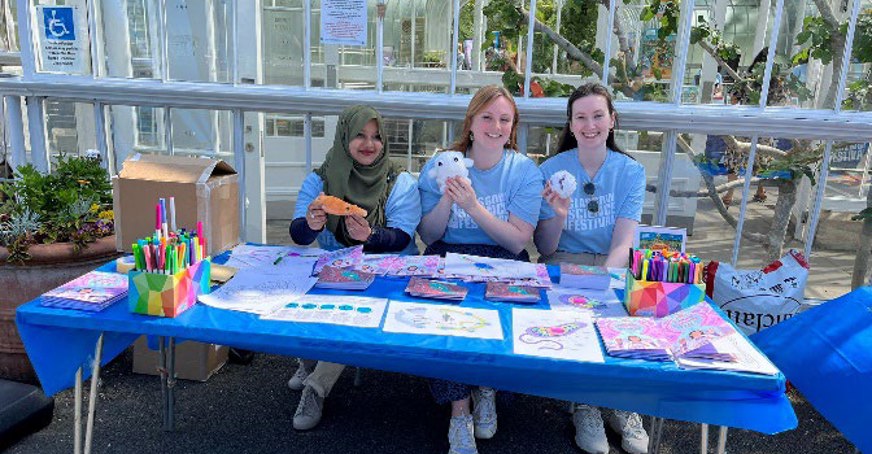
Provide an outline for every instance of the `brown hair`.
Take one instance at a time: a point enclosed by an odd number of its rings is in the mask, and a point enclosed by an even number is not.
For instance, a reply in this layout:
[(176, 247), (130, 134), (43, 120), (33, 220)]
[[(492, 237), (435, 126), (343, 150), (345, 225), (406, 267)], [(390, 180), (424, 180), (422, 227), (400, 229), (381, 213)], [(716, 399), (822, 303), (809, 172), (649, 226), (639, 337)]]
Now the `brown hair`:
[(618, 127), (618, 116), (613, 103), (613, 99), (610, 93), (606, 87), (599, 83), (591, 82), (579, 86), (570, 96), (567, 103), (567, 120), (562, 133), (557, 153), (577, 148), (577, 141), (570, 129), (570, 124), (572, 116), (572, 107), (574, 102), (578, 99), (593, 95), (598, 95), (603, 97), (606, 101), (609, 113), (614, 116), (615, 122), (614, 128), (610, 130), (606, 142), (606, 147), (612, 150), (629, 156), (625, 151), (618, 147), (615, 140), (614, 129)]
[(471, 129), (471, 125), (474, 117), (480, 113), (484, 108), (497, 98), (501, 96), (506, 98), (512, 106), (514, 112), (512, 128), (506, 147), (517, 151), (517, 128), (519, 120), (519, 115), (517, 107), (513, 97), (509, 91), (503, 87), (498, 85), (491, 85), (480, 88), (469, 102), (460, 136), (450, 148), (465, 153), (471, 147), (472, 143), (470, 139)]

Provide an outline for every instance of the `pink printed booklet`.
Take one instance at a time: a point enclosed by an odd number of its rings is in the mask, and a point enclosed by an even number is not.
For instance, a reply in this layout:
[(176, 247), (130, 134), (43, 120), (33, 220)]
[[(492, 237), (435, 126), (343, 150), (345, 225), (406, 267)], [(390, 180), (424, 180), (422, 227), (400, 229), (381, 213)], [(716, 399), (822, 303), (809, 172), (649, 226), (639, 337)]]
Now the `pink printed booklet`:
[(464, 299), (468, 291), (466, 287), (451, 282), (425, 279), (418, 277), (412, 277), (409, 282), (405, 290), (410, 295), (418, 297), (441, 299), (460, 301)]

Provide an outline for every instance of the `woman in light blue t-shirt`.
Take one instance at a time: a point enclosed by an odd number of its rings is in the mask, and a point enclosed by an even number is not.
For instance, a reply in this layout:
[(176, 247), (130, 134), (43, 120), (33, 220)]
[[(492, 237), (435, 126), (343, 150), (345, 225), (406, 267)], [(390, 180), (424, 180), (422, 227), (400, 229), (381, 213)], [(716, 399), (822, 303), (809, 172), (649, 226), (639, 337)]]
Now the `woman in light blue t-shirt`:
[[(457, 178), (448, 179), (444, 193), (440, 192), (435, 179), (427, 176), (434, 163), (432, 159), (422, 168), (419, 184), (423, 217), (418, 229), (421, 238), (428, 246), (424, 254), (443, 254), (450, 252), (529, 261), (529, 256), (525, 248), (531, 237), (538, 219), (543, 183), (541, 172), (532, 160), (516, 151), (517, 108), (511, 94), (503, 87), (492, 85), (480, 89), (469, 103), (460, 139), (451, 149), (462, 152), (473, 161), (468, 180)], [(476, 453), (475, 438), (491, 438), (498, 428), (493, 389), (434, 379), (429, 386), (438, 403), (451, 403), (451, 418), (449, 426), (450, 454)], [(474, 403), (474, 410), (470, 413), (470, 396)]]
[[(593, 83), (580, 86), (569, 98), (567, 106), (567, 121), (557, 154), (549, 159), (540, 166), (547, 182), (551, 176), (561, 170), (568, 171), (577, 180), (577, 189), (567, 198), (563, 198), (546, 182), (539, 222), (534, 237), (542, 262), (557, 263), (561, 261), (613, 267), (626, 267), (633, 235), (641, 217), (646, 184), (644, 167), (620, 149), (615, 143), (614, 135), (617, 119), (611, 96), (604, 86)], [(576, 430), (575, 441), (583, 451), (596, 454), (610, 452), (600, 408), (575, 402), (573, 410), (573, 420)], [(648, 438), (638, 414), (619, 410), (606, 410), (610, 427), (622, 435), (622, 448), (629, 453), (647, 453)]]

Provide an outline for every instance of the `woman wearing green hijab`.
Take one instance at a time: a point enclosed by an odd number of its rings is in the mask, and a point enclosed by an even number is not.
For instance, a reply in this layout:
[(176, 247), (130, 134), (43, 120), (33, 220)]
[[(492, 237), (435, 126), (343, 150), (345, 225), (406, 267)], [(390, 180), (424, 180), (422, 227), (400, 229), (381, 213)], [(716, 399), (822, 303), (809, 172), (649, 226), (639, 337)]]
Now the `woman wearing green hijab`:
[[(384, 151), (383, 119), (376, 110), (369, 106), (357, 105), (345, 109), (340, 115), (336, 128), (334, 142), (321, 167), (307, 176), (300, 188), (289, 233), (296, 244), (309, 245), (316, 239), (322, 249), (333, 250), (362, 244), (366, 253), (397, 253), (418, 255), (418, 250), (414, 240), (415, 230), (421, 219), (421, 204), (416, 179), (390, 160)], [(301, 360), (300, 367), (288, 383), (292, 389), (303, 391), (294, 419), (294, 429), (307, 430), (316, 426), (321, 418), (323, 403), (345, 366), (339, 364)], [(358, 206), (367, 211), (367, 216), (337, 216), (326, 214), (317, 198), (322, 192)]]

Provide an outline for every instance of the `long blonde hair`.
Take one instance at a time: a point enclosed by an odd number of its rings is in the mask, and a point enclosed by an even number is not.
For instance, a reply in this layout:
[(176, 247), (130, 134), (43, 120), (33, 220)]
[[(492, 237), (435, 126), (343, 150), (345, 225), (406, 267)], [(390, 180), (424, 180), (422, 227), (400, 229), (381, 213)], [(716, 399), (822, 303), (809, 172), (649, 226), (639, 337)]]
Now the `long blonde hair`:
[(466, 113), (463, 126), (462, 131), (458, 139), (451, 147), (451, 149), (465, 153), (471, 146), (473, 141), (470, 139), (471, 131), (471, 125), (474, 117), (480, 113), (484, 108), (497, 98), (501, 96), (505, 97), (511, 105), (514, 113), (513, 118), (513, 122), (509, 140), (505, 146), (517, 152), (517, 128), (519, 119), (519, 115), (517, 107), (513, 97), (510, 92), (503, 87), (498, 85), (490, 85), (482, 88), (475, 94), (469, 103)]

